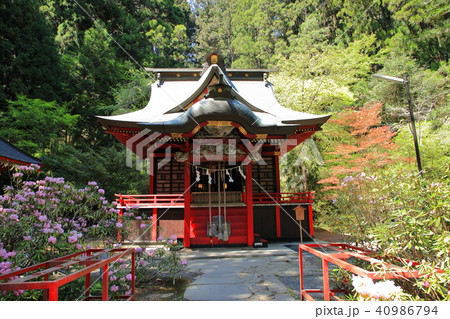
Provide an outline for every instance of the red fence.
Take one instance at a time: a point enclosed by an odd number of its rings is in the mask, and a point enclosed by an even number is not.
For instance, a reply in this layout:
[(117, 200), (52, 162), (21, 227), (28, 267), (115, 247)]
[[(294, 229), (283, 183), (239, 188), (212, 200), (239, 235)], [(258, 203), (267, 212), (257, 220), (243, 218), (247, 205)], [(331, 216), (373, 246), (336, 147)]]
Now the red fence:
[[(158, 207), (162, 208), (167, 207), (172, 207), (177, 208), (184, 207), (184, 194), (160, 194), (138, 195), (129, 195), (115, 194), (119, 203), (118, 208), (123, 208), (135, 206), (141, 208), (151, 208)], [(313, 192), (304, 192), (300, 193), (253, 193), (253, 205), (270, 205), (296, 203), (313, 203)]]
[(313, 192), (303, 192), (299, 193), (253, 193), (253, 204), (275, 204), (298, 203), (313, 203)]
[[(334, 244), (299, 244), (299, 262), (300, 284), (300, 300), (316, 301), (310, 294), (323, 294), (325, 301), (330, 301), (331, 298), (338, 301), (343, 301), (335, 294), (347, 291), (330, 289), (328, 269), (328, 262), (335, 264), (344, 269), (362, 277), (366, 276), (374, 280), (381, 279), (394, 279), (417, 278), (421, 276), (419, 271), (409, 269), (392, 264), (376, 258), (377, 257), (373, 252), (350, 245), (338, 243)], [(323, 283), (323, 289), (305, 289), (304, 285), (303, 262), (303, 251), (308, 252), (322, 259)], [(346, 260), (352, 257), (382, 266), (387, 272), (373, 271), (365, 270), (346, 261)], [(419, 263), (405, 260), (415, 266), (419, 265)], [(331, 249), (332, 253), (324, 252)], [(438, 273), (443, 271), (438, 269)]]
[[(135, 249), (90, 249), (55, 259), (6, 274), (0, 276), (0, 291), (44, 289), (44, 300), (49, 301), (58, 301), (58, 288), (81, 277), (85, 276), (85, 290), (83, 300), (109, 300), (108, 295), (109, 265), (121, 258), (131, 254), (131, 294), (127, 295), (115, 296), (114, 299), (131, 300), (135, 299)], [(90, 276), (92, 272), (102, 267), (102, 296), (90, 296)], [(86, 267), (71, 273), (76, 266), (84, 266)], [(50, 280), (49, 276), (55, 273), (59, 273), (54, 279)], [(61, 276), (62, 272), (67, 274)], [(105, 258), (102, 257), (106, 254)], [(10, 281), (2, 282), (6, 280)]]
[(161, 194), (139, 195), (127, 195), (117, 194), (115, 195), (118, 199), (119, 204), (118, 208), (121, 208), (137, 206), (140, 208), (165, 207), (184, 207), (184, 194)]

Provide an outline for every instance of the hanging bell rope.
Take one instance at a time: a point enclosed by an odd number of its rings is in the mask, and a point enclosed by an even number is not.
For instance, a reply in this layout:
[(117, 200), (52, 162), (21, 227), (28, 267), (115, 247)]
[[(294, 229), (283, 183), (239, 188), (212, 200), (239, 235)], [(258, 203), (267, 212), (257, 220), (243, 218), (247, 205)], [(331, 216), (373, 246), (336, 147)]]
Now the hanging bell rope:
[[(226, 197), (226, 187), (225, 172), (222, 171), (223, 179), (224, 205), (224, 216), (223, 235), (223, 239), (224, 241), (228, 241), (229, 240), (229, 236), (228, 234), (229, 232), (227, 220), (226, 206), (227, 208), (226, 202), (227, 195)], [(226, 171), (227, 173), (229, 172), (227, 171)]]
[(220, 172), (218, 170), (217, 175), (217, 180), (218, 198), (218, 214), (219, 218), (218, 233), (218, 240), (223, 240), (223, 227), (221, 217), (221, 190), (220, 186), (221, 186), (220, 176)]
[(246, 179), (246, 177), (243, 171), (241, 166), (240, 165), (238, 169), (239, 171), (239, 172), (243, 178), (245, 181)]
[(231, 183), (235, 182), (234, 181), (228, 169), (226, 170), (226, 174), (229, 178), (229, 182)]

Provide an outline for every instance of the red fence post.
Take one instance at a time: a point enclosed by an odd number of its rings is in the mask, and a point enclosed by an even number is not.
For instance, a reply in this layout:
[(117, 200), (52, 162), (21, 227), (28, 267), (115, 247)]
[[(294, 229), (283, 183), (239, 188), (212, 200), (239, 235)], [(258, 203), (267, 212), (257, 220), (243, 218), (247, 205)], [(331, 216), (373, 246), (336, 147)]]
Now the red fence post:
[(323, 284), (324, 292), (323, 290), (324, 296), (324, 301), (330, 301), (330, 290), (329, 285), (328, 266), (328, 261), (322, 259), (323, 277)]
[(299, 245), (298, 254), (299, 252), (299, 268), (300, 286), (300, 300), (303, 300), (304, 281), (303, 274), (303, 255), (302, 250)]
[(153, 215), (152, 222), (152, 241), (156, 241), (157, 239), (157, 225), (158, 215), (157, 211), (158, 211), (156, 207), (154, 207), (152, 217)]
[(102, 267), (103, 271), (102, 278), (102, 301), (107, 301), (108, 299), (108, 288), (109, 284), (108, 280), (109, 280), (108, 276), (109, 276), (108, 270), (109, 268), (109, 264), (106, 264), (106, 265)]
[(54, 285), (52, 285), (51, 288), (47, 289), (49, 290), (49, 301), (58, 301), (58, 289), (60, 288)]
[(132, 257), (131, 274), (132, 276), (131, 287), (132, 294), (134, 297), (135, 293), (135, 251), (133, 251), (132, 253)]

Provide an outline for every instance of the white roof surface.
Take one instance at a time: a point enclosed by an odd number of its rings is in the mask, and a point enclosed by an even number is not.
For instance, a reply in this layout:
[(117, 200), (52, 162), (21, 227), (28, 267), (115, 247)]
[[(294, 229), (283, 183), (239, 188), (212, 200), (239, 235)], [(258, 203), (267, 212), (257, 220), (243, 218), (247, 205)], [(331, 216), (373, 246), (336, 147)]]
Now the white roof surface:
[(277, 118), (280, 124), (303, 124), (302, 122), (318, 121), (323, 123), (330, 117), (327, 115), (316, 115), (294, 111), (281, 106), (276, 99), (273, 90), (272, 84), (263, 80), (253, 81), (249, 80), (231, 81), (218, 65), (212, 64), (197, 81), (165, 81), (161, 83), (156, 82), (151, 85), (151, 97), (146, 107), (138, 111), (112, 116), (97, 116), (104, 126), (125, 127), (139, 127), (138, 123), (149, 122), (161, 122), (170, 120), (179, 116), (185, 107), (193, 101), (207, 88), (214, 76), (223, 75), (224, 80), (233, 87), (233, 92), (236, 96), (236, 99), (248, 106), (255, 114), (263, 120), (266, 118)]

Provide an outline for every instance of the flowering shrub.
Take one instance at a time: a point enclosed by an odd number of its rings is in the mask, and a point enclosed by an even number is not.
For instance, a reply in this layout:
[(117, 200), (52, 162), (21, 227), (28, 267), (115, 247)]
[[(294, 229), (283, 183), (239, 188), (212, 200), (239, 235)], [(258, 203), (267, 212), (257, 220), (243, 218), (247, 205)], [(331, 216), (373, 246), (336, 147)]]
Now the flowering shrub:
[(352, 275), (352, 283), (357, 294), (356, 299), (362, 301), (391, 301), (406, 300), (410, 299), (408, 295), (404, 293), (400, 287), (396, 286), (394, 282), (389, 280), (381, 281), (374, 283), (372, 279), (368, 278), (367, 276), (363, 277)]
[[(126, 210), (120, 220), (118, 216), (119, 210), (115, 208), (116, 202), (110, 203), (104, 196), (104, 190), (99, 187), (96, 182), (89, 182), (86, 187), (79, 189), (62, 179), (49, 176), (38, 177), (38, 165), (30, 166), (18, 166), (13, 176), (13, 186), (6, 187), (4, 195), (0, 197), (0, 274), (5, 274), (12, 271), (88, 248), (87, 242), (103, 247), (111, 246), (116, 240), (118, 230), (121, 230), (122, 238), (126, 238), (126, 229), (122, 226), (127, 220), (134, 219), (133, 210)], [(0, 298), (8, 300), (29, 299), (35, 299), (40, 298), (35, 291), (16, 291), (9, 293), (4, 293)], [(150, 224), (144, 217), (138, 216), (142, 223)]]
[(162, 237), (157, 239), (160, 244), (159, 248), (146, 250), (140, 247), (136, 248), (137, 258), (136, 258), (138, 266), (137, 269), (138, 277), (142, 280), (151, 280), (157, 277), (167, 277), (172, 279), (174, 284), (176, 279), (181, 277), (183, 271), (188, 261), (180, 258), (178, 251), (183, 247), (182, 244), (177, 241), (177, 236), (174, 235), (164, 241)]
[[(322, 218), (323, 224), (336, 231), (346, 235), (348, 241), (372, 250), (376, 250), (385, 260), (413, 270), (417, 270), (422, 274), (420, 278), (415, 280), (403, 280), (398, 282), (403, 291), (418, 298), (428, 300), (445, 300), (449, 298), (448, 292), (450, 279), (450, 231), (449, 204), (448, 200), (449, 192), (448, 181), (436, 182), (390, 169), (375, 175), (361, 173), (355, 176), (346, 176), (341, 182), (337, 196), (333, 203), (335, 210)], [(388, 259), (393, 255), (398, 259)], [(384, 271), (381, 269), (370, 269), (377, 271)], [(442, 269), (442, 273), (435, 268)]]

